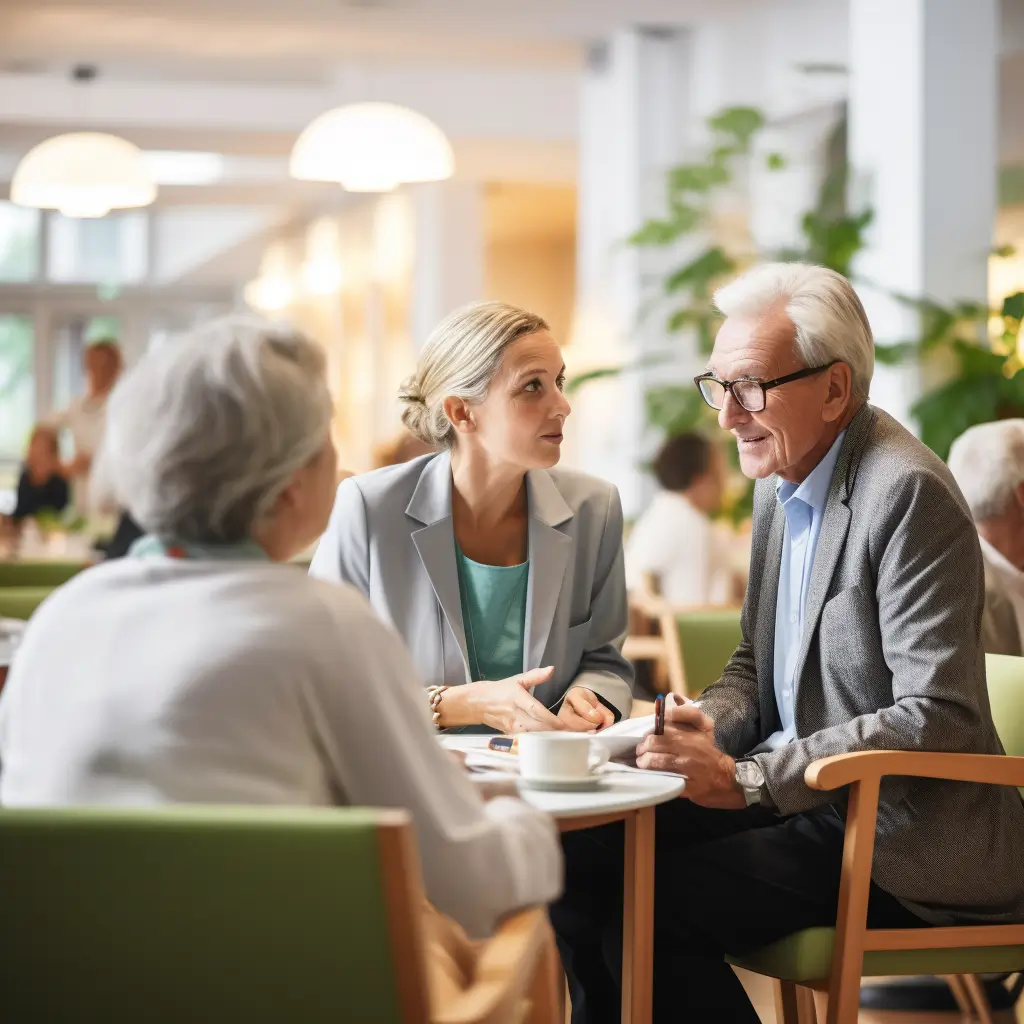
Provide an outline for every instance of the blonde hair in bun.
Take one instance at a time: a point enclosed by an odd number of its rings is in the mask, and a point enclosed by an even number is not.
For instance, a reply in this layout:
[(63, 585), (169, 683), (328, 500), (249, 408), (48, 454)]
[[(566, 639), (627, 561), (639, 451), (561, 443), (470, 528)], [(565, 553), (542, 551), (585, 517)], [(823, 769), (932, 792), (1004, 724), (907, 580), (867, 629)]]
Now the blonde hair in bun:
[(548, 329), (547, 323), (539, 316), (502, 302), (486, 301), (463, 306), (447, 316), (430, 334), (421, 352), (416, 372), (401, 385), (398, 398), (403, 404), (402, 420), (407, 429), (417, 438), (434, 448), (453, 448), (456, 434), (444, 411), (443, 404), (446, 397), (457, 397), (471, 403), (483, 402), (507, 348), (518, 339)]

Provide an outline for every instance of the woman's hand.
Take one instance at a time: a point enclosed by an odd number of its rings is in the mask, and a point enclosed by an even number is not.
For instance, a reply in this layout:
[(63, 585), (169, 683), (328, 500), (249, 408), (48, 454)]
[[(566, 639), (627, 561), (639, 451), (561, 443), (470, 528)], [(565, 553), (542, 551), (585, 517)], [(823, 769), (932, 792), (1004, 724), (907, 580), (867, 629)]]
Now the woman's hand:
[(558, 730), (566, 728), (563, 723), (532, 695), (531, 688), (549, 681), (554, 671), (553, 666), (532, 670), (500, 681), (484, 681), (451, 687), (444, 692), (440, 707), (440, 726), (447, 728), (466, 725), (483, 724), (506, 733)]
[(602, 704), (593, 691), (581, 686), (575, 686), (568, 691), (557, 716), (567, 729), (573, 731), (598, 731), (614, 723), (614, 714)]

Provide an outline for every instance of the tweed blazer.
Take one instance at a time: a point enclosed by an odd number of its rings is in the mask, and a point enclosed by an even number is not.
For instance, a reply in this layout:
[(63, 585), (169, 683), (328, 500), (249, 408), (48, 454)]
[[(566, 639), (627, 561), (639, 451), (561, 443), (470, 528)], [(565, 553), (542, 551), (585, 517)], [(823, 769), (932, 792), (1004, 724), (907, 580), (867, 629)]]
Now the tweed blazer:
[[(469, 681), (469, 662), (460, 596), (452, 515), (450, 455), (442, 453), (346, 479), (340, 485), (330, 523), (311, 564), (311, 575), (355, 585), (403, 638), (425, 684), (458, 685)], [(625, 718), (631, 712), (633, 668), (621, 655), (621, 643), (628, 627), (628, 606), (622, 550), (622, 510), (614, 485), (573, 470), (531, 470), (527, 475), (529, 577), (527, 586), (523, 670), (553, 665), (553, 680), (533, 689), (535, 697), (554, 711), (571, 685), (590, 688)]]
[[(853, 750), (892, 749), (1003, 754), (990, 714), (980, 630), (984, 599), (984, 571), (978, 539), (966, 502), (943, 462), (886, 413), (865, 404), (848, 425), (831, 483), (809, 585), (794, 697), (796, 740), (778, 749), (754, 754), (779, 813), (791, 815), (831, 801), (844, 814), (846, 793), (821, 793), (804, 784), (804, 771), (813, 760)], [(873, 870), (873, 881), (933, 924), (1024, 921), (1024, 803), (1015, 788), (893, 777), (882, 782)], [(742, 641), (719, 680), (703, 693), (702, 707), (715, 721), (717, 742), (732, 756), (746, 756), (779, 727), (773, 682), (776, 604), (785, 520), (770, 477), (755, 486), (751, 574), (742, 616)]]

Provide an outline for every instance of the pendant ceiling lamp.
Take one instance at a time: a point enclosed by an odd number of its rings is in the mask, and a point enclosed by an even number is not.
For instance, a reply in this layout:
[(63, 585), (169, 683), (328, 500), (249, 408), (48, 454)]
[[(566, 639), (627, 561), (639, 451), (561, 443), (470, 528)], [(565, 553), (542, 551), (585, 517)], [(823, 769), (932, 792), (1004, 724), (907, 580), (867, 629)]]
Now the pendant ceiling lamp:
[(100, 218), (112, 210), (147, 206), (155, 200), (157, 190), (139, 149), (125, 139), (105, 133), (78, 132), (51, 137), (33, 148), (20, 162), (13, 176), (10, 195), (13, 202), (22, 206), (56, 210), (68, 217)]
[(290, 172), (293, 177), (302, 180), (339, 182), (346, 190), (357, 192), (387, 192), (404, 183), (443, 180), (453, 175), (454, 161), (451, 145), (441, 129), (425, 116), (408, 108), (388, 103), (370, 102), (346, 105), (321, 114), (304, 129), (291, 152)]

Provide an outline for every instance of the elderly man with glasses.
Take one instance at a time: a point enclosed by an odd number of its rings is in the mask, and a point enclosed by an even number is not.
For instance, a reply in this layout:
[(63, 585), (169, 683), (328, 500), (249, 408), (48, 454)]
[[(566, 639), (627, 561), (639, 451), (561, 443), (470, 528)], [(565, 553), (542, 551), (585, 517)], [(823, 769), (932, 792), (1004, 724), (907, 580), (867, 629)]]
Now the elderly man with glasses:
[[(758, 1021), (724, 954), (746, 952), (806, 927), (835, 925), (844, 834), (845, 794), (813, 791), (803, 782), (806, 766), (821, 757), (871, 748), (1001, 754), (988, 703), (979, 633), (984, 597), (984, 568), (969, 508), (944, 464), (892, 418), (867, 402), (874, 361), (871, 328), (850, 282), (830, 270), (798, 264), (775, 264), (755, 268), (716, 294), (725, 319), (698, 388), (737, 442), (742, 472), (755, 480), (751, 575), (742, 617), (743, 640), (718, 680), (695, 703), (670, 708), (664, 736), (649, 735), (637, 749), (637, 766), (686, 775), (684, 798), (657, 809), (655, 1021)], [(1015, 789), (893, 777), (883, 781), (868, 916), (870, 927), (896, 928), (948, 924), (1024, 921), (1024, 804)], [(622, 829), (615, 825), (565, 835), (566, 893), (552, 911), (571, 990), (574, 1024), (614, 1021), (618, 1018)]]

